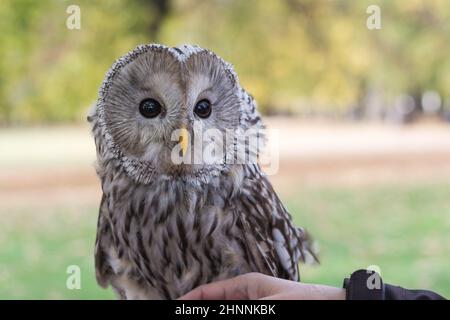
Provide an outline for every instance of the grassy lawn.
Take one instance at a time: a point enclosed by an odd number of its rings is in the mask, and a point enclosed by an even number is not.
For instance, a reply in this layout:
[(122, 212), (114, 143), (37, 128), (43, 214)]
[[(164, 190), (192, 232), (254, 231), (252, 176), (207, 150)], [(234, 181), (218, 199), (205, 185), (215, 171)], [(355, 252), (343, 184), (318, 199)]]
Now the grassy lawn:
[[(413, 288), (429, 288), (450, 298), (450, 185), (425, 185), (421, 186), (394, 186), (355, 188), (298, 188), (297, 193), (291, 196), (285, 193), (281, 195), (299, 225), (307, 227), (318, 241), (321, 251), (321, 266), (303, 266), (303, 281), (341, 286), (343, 278), (354, 270), (372, 265), (378, 265), (386, 282)], [(93, 250), (97, 213), (97, 208), (93, 205), (54, 208), (44, 211), (24, 208), (0, 213), (0, 299), (16, 298), (35, 299), (113, 299), (112, 291), (98, 288), (94, 278), (93, 263)], [(66, 270), (69, 265), (78, 265), (81, 269), (81, 290), (66, 290)]]
[(297, 223), (307, 226), (319, 241), (321, 252), (321, 265), (317, 267), (303, 266), (303, 281), (340, 286), (344, 277), (354, 270), (374, 265), (379, 267), (385, 282), (411, 288), (424, 288), (436, 291), (448, 297), (450, 293), (450, 185), (428, 185), (426, 186), (403, 186), (377, 187), (358, 189), (326, 189), (301, 191), (298, 197), (288, 200), (288, 205), (294, 216)]

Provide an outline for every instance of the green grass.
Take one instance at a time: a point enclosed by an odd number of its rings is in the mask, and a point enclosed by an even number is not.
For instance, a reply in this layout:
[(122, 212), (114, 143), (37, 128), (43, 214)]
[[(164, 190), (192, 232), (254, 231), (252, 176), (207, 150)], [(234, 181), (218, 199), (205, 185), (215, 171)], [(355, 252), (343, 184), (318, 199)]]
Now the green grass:
[(303, 266), (303, 281), (320, 283), (338, 286), (342, 285), (342, 279), (354, 270), (374, 265), (379, 267), (385, 282), (411, 288), (422, 288), (434, 290), (448, 297), (450, 294), (450, 185), (428, 185), (426, 186), (404, 186), (378, 187), (355, 189), (337, 189), (303, 190), (297, 198), (287, 199), (288, 206), (297, 224), (307, 226), (318, 241), (321, 251), (321, 266)]
[[(295, 196), (281, 195), (299, 225), (306, 226), (318, 241), (321, 249), (321, 266), (302, 266), (302, 281), (341, 286), (343, 278), (354, 270), (372, 265), (379, 265), (385, 282), (412, 288), (428, 288), (450, 298), (450, 185), (427, 185), (423, 186), (396, 186), (353, 188), (298, 188)], [(74, 208), (55, 208), (45, 212), (31, 208), (0, 213), (0, 299), (108, 299), (114, 297), (111, 291), (99, 288), (95, 282), (93, 267), (93, 246), (95, 235), (97, 208), (93, 206), (81, 206)], [(78, 265), (81, 269), (81, 290), (67, 290), (66, 285), (66, 270), (69, 265)]]
[[(47, 212), (34, 212), (30, 210), (19, 210), (15, 212), (8, 212), (8, 218), (14, 217), (1, 226), (2, 234), (0, 238), (0, 260), (2, 268), (0, 272), (0, 299), (109, 299), (115, 297), (110, 290), (104, 290), (96, 285), (93, 264), (93, 252), (97, 211), (94, 207), (87, 208), (79, 207), (77, 208), (56, 208)], [(69, 265), (76, 265), (80, 267), (81, 273), (81, 290), (66, 289), (67, 269)]]

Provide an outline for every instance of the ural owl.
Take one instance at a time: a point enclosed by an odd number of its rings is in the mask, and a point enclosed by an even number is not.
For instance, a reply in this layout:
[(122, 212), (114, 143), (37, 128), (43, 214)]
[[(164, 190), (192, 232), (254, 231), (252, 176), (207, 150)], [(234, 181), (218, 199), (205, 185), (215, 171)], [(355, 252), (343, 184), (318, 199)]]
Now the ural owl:
[[(315, 257), (307, 231), (293, 225), (291, 218), (257, 163), (240, 163), (229, 161), (218, 161), (210, 163), (173, 162), (173, 153), (183, 156), (196, 152), (193, 141), (198, 133), (194, 128), (201, 124), (201, 130), (215, 129), (223, 133), (228, 130), (243, 131), (252, 128), (263, 128), (253, 97), (240, 87), (237, 76), (230, 65), (213, 53), (197, 46), (186, 45), (174, 48), (153, 44), (140, 46), (115, 62), (105, 78), (96, 105), (87, 118), (91, 123), (97, 151), (97, 170), (103, 193), (99, 211), (95, 252), (96, 277), (99, 284), (104, 287), (111, 285), (120, 299), (175, 299), (199, 285), (250, 272), (257, 272), (292, 280), (299, 280), (298, 262)], [(228, 151), (237, 146), (234, 139), (221, 144)], [(181, 128), (178, 140), (173, 138), (173, 132)]]

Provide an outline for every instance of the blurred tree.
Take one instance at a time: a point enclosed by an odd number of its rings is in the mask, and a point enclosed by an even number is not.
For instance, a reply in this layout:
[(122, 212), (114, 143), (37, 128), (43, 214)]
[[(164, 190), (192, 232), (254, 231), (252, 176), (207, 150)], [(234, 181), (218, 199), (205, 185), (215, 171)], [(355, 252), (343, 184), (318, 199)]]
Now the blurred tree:
[[(195, 43), (213, 50), (234, 64), (244, 86), (255, 95), (264, 112), (289, 112), (305, 114), (326, 114), (341, 115), (357, 109), (360, 116), (371, 112), (363, 111), (376, 105), (386, 108), (394, 106), (398, 95), (408, 94), (415, 98), (418, 108), (423, 90), (433, 90), (439, 93), (445, 102), (450, 96), (450, 61), (448, 54), (450, 47), (450, 8), (446, 0), (412, 1), (364, 0), (360, 1), (340, 0), (282, 0), (278, 1), (240, 0), (140, 0), (129, 2), (119, 0), (101, 1), (78, 0), (81, 11), (81, 30), (68, 30), (65, 26), (67, 6), (74, 3), (67, 0), (34, 1), (30, 0), (2, 0), (0, 4), (0, 122), (4, 124), (70, 121), (81, 121), (89, 105), (95, 101), (97, 91), (105, 72), (115, 59), (141, 43), (160, 42), (169, 45)], [(382, 30), (368, 30), (366, 26), (367, 8), (372, 3), (381, 7)]]

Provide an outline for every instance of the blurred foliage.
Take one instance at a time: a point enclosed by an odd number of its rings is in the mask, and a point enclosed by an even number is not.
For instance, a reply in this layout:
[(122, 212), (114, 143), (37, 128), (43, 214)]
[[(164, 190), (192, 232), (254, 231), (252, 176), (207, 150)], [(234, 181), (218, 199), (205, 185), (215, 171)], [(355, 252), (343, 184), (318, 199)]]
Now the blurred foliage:
[[(278, 1), (238, 0), (152, 0), (124, 1), (4, 0), (0, 2), (0, 123), (9, 124), (82, 120), (89, 105), (95, 102), (97, 90), (106, 71), (115, 59), (142, 43), (159, 42), (172, 46), (184, 43), (195, 43), (211, 49), (234, 64), (244, 86), (255, 95), (263, 111), (268, 112), (288, 111), (297, 113), (320, 112), (344, 113), (361, 104), (369, 92), (380, 92), (386, 105), (392, 104), (396, 96), (405, 93), (416, 96), (425, 90), (435, 90), (444, 98), (450, 96), (450, 7), (447, 0), (412, 1), (368, 0), (359, 1), (341, 0), (282, 0)], [(66, 7), (75, 3), (81, 7), (81, 30), (66, 29)], [(382, 30), (368, 30), (366, 26), (367, 7), (372, 4), (380, 5), (382, 24)]]
[[(449, 298), (450, 294), (449, 262), (448, 255), (450, 248), (450, 207), (448, 203), (449, 184), (434, 184), (430, 185), (397, 185), (375, 186), (365, 188), (325, 187), (318, 188), (301, 186), (293, 189), (295, 194), (281, 193), (282, 198), (292, 213), (297, 225), (307, 226), (319, 243), (321, 264), (313, 266), (301, 266), (302, 279), (306, 282), (330, 285), (339, 287), (350, 272), (376, 264), (380, 267), (383, 279), (389, 283), (409, 288), (420, 288), (433, 290)], [(0, 213), (2, 231), (0, 235), (0, 299), (114, 299), (111, 289), (104, 290), (96, 284), (94, 271), (93, 250), (97, 213), (97, 208), (86, 204), (40, 209), (38, 220), (36, 216), (36, 207), (24, 201), (24, 208), (10, 209)], [(81, 267), (81, 290), (67, 290), (66, 285), (67, 275), (66, 270), (71, 264)]]

